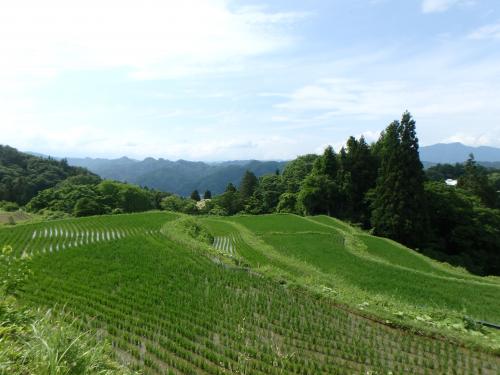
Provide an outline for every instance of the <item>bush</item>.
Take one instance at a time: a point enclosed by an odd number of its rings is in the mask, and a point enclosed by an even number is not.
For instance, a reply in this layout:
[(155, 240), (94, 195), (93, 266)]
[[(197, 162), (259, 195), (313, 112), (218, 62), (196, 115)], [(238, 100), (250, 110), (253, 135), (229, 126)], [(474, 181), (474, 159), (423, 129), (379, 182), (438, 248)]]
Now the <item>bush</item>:
[(176, 222), (176, 224), (181, 231), (187, 234), (191, 237), (195, 239), (208, 244), (212, 244), (214, 239), (212, 235), (205, 226), (202, 225), (198, 220), (191, 217), (187, 217), (181, 219)]
[(14, 202), (4, 201), (0, 201), (0, 209), (1, 209), (8, 212), (13, 212), (18, 210), (19, 209), (19, 205), (18, 204)]

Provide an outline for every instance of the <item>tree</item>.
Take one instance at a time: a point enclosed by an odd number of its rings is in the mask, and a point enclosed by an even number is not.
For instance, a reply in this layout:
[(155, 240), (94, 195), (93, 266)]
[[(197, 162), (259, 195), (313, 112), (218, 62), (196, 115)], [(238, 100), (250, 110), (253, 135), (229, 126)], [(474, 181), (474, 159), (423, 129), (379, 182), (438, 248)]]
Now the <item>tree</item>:
[(465, 267), (471, 272), (482, 274), (498, 274), (500, 270), (500, 254), (497, 249), (500, 242), (500, 211), (485, 208), (478, 197), (469, 192), (458, 187), (450, 187), (442, 182), (426, 182), (425, 191), (429, 209), (431, 236), (428, 247), (423, 251), (428, 255), (436, 257), (442, 261)]
[(138, 187), (130, 185), (124, 184), (120, 190), (120, 208), (122, 208), (124, 212), (128, 213), (133, 212), (140, 212), (149, 210), (153, 208), (152, 198), (149, 193)]
[(381, 165), (375, 191), (375, 198), (373, 203), (371, 219), (375, 234), (388, 237), (412, 247), (419, 246), (425, 242), (425, 237), (428, 232), (428, 225), (424, 191), (424, 182), (425, 178), (422, 164), (419, 157), (415, 123), (409, 112), (404, 112), (401, 122), (395, 121), (390, 124), (380, 138), (380, 147)]
[(95, 200), (88, 197), (82, 197), (75, 203), (73, 214), (78, 217), (87, 216), (98, 215), (103, 213), (103, 207), (97, 202)]
[(160, 205), (163, 210), (177, 212), (182, 211), (185, 205), (186, 204), (184, 199), (177, 195), (170, 195), (170, 196), (163, 198)]
[(311, 154), (300, 156), (287, 164), (282, 174), (282, 180), (284, 187), (287, 192), (296, 193), (300, 190), (300, 186), (307, 175), (312, 171), (314, 164), (319, 155)]
[(246, 201), (247, 200), (252, 196), (256, 189), (258, 184), (258, 180), (256, 176), (252, 171), (246, 170), (246, 171), (241, 181), (239, 191), (242, 199)]
[(495, 207), (497, 198), (495, 188), (489, 179), (485, 169), (477, 165), (473, 154), (470, 154), (468, 159), (465, 164), (463, 175), (459, 177), (457, 186), (468, 191), (477, 196), (481, 199), (482, 203), (488, 207)]
[(326, 214), (331, 215), (331, 202), (333, 197), (333, 193), (336, 189), (334, 181), (328, 176), (324, 174), (311, 173), (311, 174), (307, 176), (302, 185), (302, 187), (298, 195), (298, 202), (303, 209), (306, 215)]
[(238, 191), (231, 189), (220, 195), (213, 198), (215, 204), (224, 210), (229, 215), (233, 215), (243, 210), (244, 206), (242, 200)]
[(272, 174), (267, 174), (259, 178), (259, 182), (251, 199), (248, 200), (246, 210), (248, 212), (254, 214), (275, 212), (276, 208), (278, 204), (280, 195), (285, 191), (282, 181), (282, 177), (280, 175)]
[(323, 155), (320, 158), (316, 159), (313, 169), (317, 174), (323, 174), (331, 178), (332, 180), (336, 178), (339, 168), (339, 162), (338, 164), (337, 156), (333, 150), (332, 146), (328, 146), (324, 151)]
[(212, 194), (210, 190), (206, 190), (204, 194), (203, 199), (210, 199), (212, 198)]
[(199, 190), (194, 190), (191, 194), (190, 198), (195, 201), (200, 201), (201, 199), (200, 195), (198, 191)]
[(295, 193), (286, 192), (281, 195), (277, 206), (276, 211), (280, 213), (298, 213), (297, 202), (297, 194)]
[(339, 165), (336, 154), (330, 145), (325, 150), (322, 156), (318, 157), (315, 161), (312, 169), (309, 175), (303, 180), (298, 196), (298, 203), (307, 215), (323, 214), (327, 214), (331, 216), (338, 214), (338, 209), (341, 204), (341, 191), (339, 187), (338, 180)]
[(231, 183), (228, 183), (227, 188), (226, 186), (225, 192), (236, 192), (237, 190), (235, 186)]

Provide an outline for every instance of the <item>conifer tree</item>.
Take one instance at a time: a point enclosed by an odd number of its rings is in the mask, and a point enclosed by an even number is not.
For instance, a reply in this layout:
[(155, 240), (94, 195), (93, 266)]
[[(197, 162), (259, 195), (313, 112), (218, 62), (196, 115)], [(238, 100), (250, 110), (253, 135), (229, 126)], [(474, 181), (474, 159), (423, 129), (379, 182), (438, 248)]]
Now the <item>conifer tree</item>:
[(203, 200), (204, 199), (210, 199), (212, 198), (212, 194), (210, 190), (206, 190), (204, 194)]
[(362, 135), (359, 140), (351, 136), (348, 140), (346, 146), (346, 150), (342, 149), (340, 153), (340, 174), (341, 184), (344, 195), (345, 202), (346, 216), (353, 221), (362, 223), (365, 226), (369, 226), (369, 216), (370, 218), (369, 206), (366, 202), (366, 193), (375, 186), (377, 175), (378, 163), (369, 146)]
[(339, 165), (337, 158), (337, 156), (333, 150), (332, 146), (328, 146), (321, 157), (317, 159), (314, 167), (314, 171), (318, 174), (323, 174), (327, 176), (332, 179), (335, 179), (337, 176)]
[(425, 204), (424, 187), (425, 178), (422, 164), (419, 157), (415, 123), (409, 112), (404, 112), (401, 122), (395, 121), (389, 125), (379, 141), (382, 143), (380, 148), (381, 164), (375, 192), (375, 199), (373, 203), (372, 222), (375, 234), (391, 238), (412, 247), (419, 246), (425, 241), (425, 237), (428, 232), (428, 224)]
[(198, 191), (199, 190), (194, 190), (191, 194), (191, 196), (190, 196), (192, 200), (196, 201), (200, 201), (201, 199), (200, 195)]
[(458, 180), (458, 187), (478, 196), (483, 204), (489, 207), (494, 207), (496, 202), (496, 192), (493, 185), (490, 182), (484, 168), (477, 165), (473, 154), (470, 154), (468, 159), (465, 164), (464, 173)]
[(231, 192), (233, 193), (237, 191), (236, 187), (232, 183), (228, 183), (228, 185), (226, 187), (225, 192)]
[(253, 194), (258, 184), (258, 180), (255, 174), (251, 171), (247, 170), (244, 175), (241, 182), (239, 191), (242, 199), (245, 200), (249, 199)]

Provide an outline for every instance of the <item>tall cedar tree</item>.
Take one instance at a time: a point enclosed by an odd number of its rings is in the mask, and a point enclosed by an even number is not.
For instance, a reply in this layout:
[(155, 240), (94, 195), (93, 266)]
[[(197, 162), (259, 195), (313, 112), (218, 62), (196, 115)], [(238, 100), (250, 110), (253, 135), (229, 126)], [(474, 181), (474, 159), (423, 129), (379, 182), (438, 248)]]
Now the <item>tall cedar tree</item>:
[(425, 177), (422, 164), (419, 157), (418, 146), (418, 139), (416, 135), (415, 123), (409, 112), (404, 112), (401, 122), (395, 121), (389, 125), (379, 141), (382, 142), (381, 149), (381, 164), (375, 192), (375, 199), (373, 203), (372, 222), (375, 234), (388, 237), (412, 247), (420, 246), (425, 242), (425, 238), (428, 232), (428, 224), (425, 201), (424, 186)]
[(204, 194), (204, 197), (202, 198), (206, 199), (210, 199), (212, 198), (212, 194), (210, 190), (206, 190)]
[(252, 196), (256, 189), (258, 184), (258, 180), (255, 174), (251, 171), (247, 170), (242, 178), (239, 190), (241, 197), (243, 200), (247, 200)]
[(370, 209), (365, 197), (368, 191), (375, 187), (377, 176), (378, 163), (376, 157), (373, 155), (370, 147), (366, 142), (363, 136), (358, 140), (351, 136), (348, 140), (346, 146), (346, 150), (342, 149), (340, 155), (341, 171), (339, 175), (346, 202), (345, 207), (346, 212), (344, 216), (355, 222), (361, 223), (367, 228), (370, 223)]
[(198, 191), (199, 190), (194, 190), (191, 194), (191, 199), (195, 201), (200, 201), (201, 199), (200, 195)]

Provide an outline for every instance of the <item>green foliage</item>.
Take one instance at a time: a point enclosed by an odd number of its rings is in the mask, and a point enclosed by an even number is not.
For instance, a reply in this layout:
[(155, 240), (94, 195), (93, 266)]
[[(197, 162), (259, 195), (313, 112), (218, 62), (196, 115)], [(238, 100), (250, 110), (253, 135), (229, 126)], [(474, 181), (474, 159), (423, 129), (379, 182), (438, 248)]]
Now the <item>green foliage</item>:
[(276, 211), (280, 213), (293, 213), (297, 214), (301, 212), (300, 211), (298, 207), (298, 202), (297, 194), (295, 193), (290, 193), (286, 192), (288, 193), (284, 193), (280, 196)]
[(87, 178), (99, 178), (82, 168), (70, 167), (65, 160), (57, 161), (50, 158), (42, 158), (23, 153), (11, 147), (0, 145), (0, 201), (4, 200), (16, 203), (20, 205), (24, 205), (39, 192), (45, 189), (50, 188), (65, 180), (67, 177), (84, 176)]
[(433, 249), (442, 252), (442, 254), (432, 254), (451, 263), (466, 267), (472, 272), (480, 274), (500, 274), (500, 255), (497, 250), (500, 239), (500, 211), (484, 207), (478, 197), (462, 189), (448, 186), (442, 183), (430, 182), (425, 185), (427, 201), (429, 206), (431, 223), (431, 237), (430, 244), (424, 251), (430, 255)]
[(104, 209), (99, 203), (92, 199), (88, 197), (82, 197), (77, 200), (74, 207), (73, 212), (74, 216), (78, 217), (85, 216), (98, 215), (104, 213)]
[(14, 202), (4, 201), (0, 201), (0, 210), (3, 210), (9, 212), (13, 212), (18, 210), (19, 209), (19, 205), (18, 204)]
[(312, 170), (314, 164), (318, 156), (314, 154), (308, 154), (306, 155), (300, 156), (295, 159), (287, 164), (282, 174), (283, 183), (285, 187), (286, 191), (293, 193), (297, 193), (300, 189), (302, 182), (305, 178)]
[(370, 208), (365, 198), (369, 190), (375, 187), (379, 162), (362, 136), (358, 141), (354, 137), (350, 137), (347, 142), (347, 147), (345, 151), (341, 152), (340, 167), (340, 174), (339, 178), (345, 201), (341, 206), (340, 216), (362, 224), (368, 228), (370, 221)]
[(459, 177), (457, 187), (464, 189), (479, 197), (484, 205), (493, 208), (497, 205), (497, 193), (493, 184), (491, 184), (487, 174), (485, 168), (478, 166), (472, 153), (467, 161), (466, 161), (463, 175)]
[(195, 201), (197, 201), (197, 202), (201, 200), (200, 194), (199, 194), (198, 190), (194, 190), (191, 194), (190, 198)]
[(226, 192), (220, 195), (213, 198), (213, 202), (223, 210), (229, 215), (233, 215), (240, 212), (244, 209), (244, 204), (242, 200), (239, 192), (238, 192), (231, 183)]
[(254, 197), (256, 201), (254, 213), (270, 213), (275, 212), (279, 201), (279, 198), (284, 191), (284, 187), (281, 176), (276, 174), (269, 174), (263, 176), (259, 178), (259, 182), (257, 187), (254, 193)]
[(456, 180), (464, 174), (464, 165), (457, 163), (453, 165), (451, 164), (438, 164), (429, 168), (425, 171), (427, 178), (432, 181), (444, 181), (447, 179), (452, 179)]
[(203, 199), (210, 199), (212, 198), (212, 194), (210, 190), (206, 190), (204, 194)]
[(179, 196), (177, 195), (170, 195), (172, 196), (165, 197), (161, 202), (161, 207), (163, 210), (176, 212), (180, 212), (182, 211), (184, 206), (185, 206), (185, 200)]
[(312, 215), (326, 213), (330, 215), (331, 213), (331, 202), (334, 193), (338, 191), (335, 183), (329, 176), (322, 174), (316, 174), (313, 172), (307, 176), (303, 183), (300, 191), (298, 195), (298, 201), (301, 207), (303, 207), (306, 215)]
[(32, 212), (38, 212), (45, 210), (56, 212), (62, 212), (79, 216), (86, 216), (110, 213), (114, 210), (118, 209), (125, 213), (146, 211), (155, 208), (160, 208), (156, 204), (157, 197), (156, 192), (140, 188), (132, 185), (110, 181), (103, 181), (96, 185), (94, 184), (73, 184), (72, 181), (76, 183), (80, 182), (80, 179), (66, 181), (55, 187), (42, 191), (27, 204), (27, 209)]
[(241, 198), (245, 201), (249, 199), (254, 193), (258, 185), (258, 180), (255, 174), (247, 169), (241, 181), (239, 189), (240, 194)]
[(192, 217), (185, 217), (176, 221), (175, 225), (178, 230), (188, 235), (192, 238), (204, 243), (208, 244), (212, 244), (214, 239), (212, 235), (203, 224), (199, 221)]
[(416, 136), (415, 122), (407, 111), (403, 116), (401, 122), (395, 121), (389, 125), (384, 134), (379, 141), (381, 145), (381, 166), (375, 193), (375, 199), (373, 203), (372, 222), (375, 234), (391, 238), (412, 247), (419, 246), (425, 243), (425, 237), (428, 232), (427, 210), (425, 204), (423, 167), (418, 155), (418, 140)]

